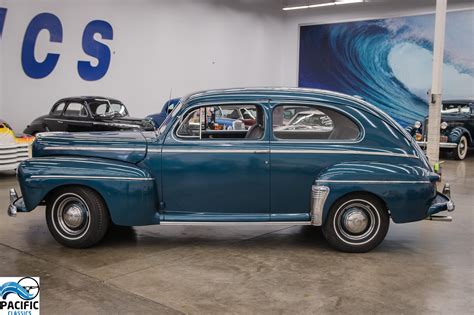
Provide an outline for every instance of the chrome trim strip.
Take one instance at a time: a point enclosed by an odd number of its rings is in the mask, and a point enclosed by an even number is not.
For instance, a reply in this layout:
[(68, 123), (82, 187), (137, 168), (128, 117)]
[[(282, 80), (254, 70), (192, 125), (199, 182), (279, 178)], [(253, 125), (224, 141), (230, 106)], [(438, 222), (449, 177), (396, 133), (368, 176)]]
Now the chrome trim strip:
[(203, 222), (195, 221), (161, 221), (159, 225), (189, 225), (193, 226), (206, 225), (225, 226), (240, 225), (244, 224), (247, 225), (311, 225), (311, 221), (256, 221), (258, 222), (252, 221), (241, 221), (225, 222), (221, 222), (201, 221)]
[(292, 154), (292, 153), (299, 154), (311, 153), (312, 154), (343, 154), (366, 155), (390, 156), (413, 158), (419, 158), (414, 155), (406, 154), (391, 152), (377, 152), (371, 151), (349, 150), (327, 150), (307, 149), (291, 150), (271, 149), (271, 153), (275, 153)]
[(246, 153), (261, 154), (270, 153), (270, 150), (266, 150), (246, 149), (166, 149), (164, 148), (162, 152), (165, 153)]
[(114, 180), (122, 180), (141, 181), (150, 181), (155, 179), (153, 178), (145, 178), (127, 177), (123, 177), (101, 176), (95, 176), (65, 175), (33, 175), (29, 178), (34, 179), (43, 179), (41, 178), (50, 179), (93, 179)]
[(311, 225), (318, 226), (322, 226), (322, 219), (324, 206), (327, 198), (330, 192), (330, 188), (326, 186), (321, 186), (313, 185), (311, 191)]
[(42, 149), (47, 150), (63, 150), (84, 151), (145, 151), (145, 148), (141, 148), (133, 149), (135, 148), (111, 147), (101, 147), (87, 146), (83, 147), (79, 146), (48, 146), (50, 147), (45, 147)]
[(239, 149), (171, 149), (163, 148), (162, 152), (165, 153), (270, 153), (293, 154), (338, 154), (369, 155), (386, 156), (390, 156), (410, 158), (419, 158), (414, 155), (405, 154), (390, 152), (374, 152), (368, 151), (346, 150), (314, 150), (310, 149), (296, 150), (283, 150), (279, 149), (263, 150)]
[[(440, 148), (457, 148), (457, 143), (441, 142), (440, 143)], [(416, 143), (422, 148), (426, 148), (427, 144), (427, 141), (417, 141)]]
[[(93, 118), (91, 118), (88, 116), (79, 116), (81, 117), (88, 118), (88, 120), (75, 120), (64, 118), (66, 119), (56, 118), (45, 118), (45, 120), (58, 121), (72, 123), (80, 123), (85, 124), (92, 123), (93, 125), (110, 126), (122, 127), (131, 128), (139, 128), (142, 126), (138, 123), (136, 124), (130, 123), (110, 122), (102, 122), (92, 121)], [(70, 116), (68, 117), (72, 117), (74, 116)], [(66, 117), (68, 116), (63, 116)]]
[(401, 181), (380, 180), (316, 180), (317, 183), (356, 183), (377, 184), (381, 184), (379, 183), (386, 184), (429, 184), (432, 182), (428, 181), (405, 181), (401, 180)]
[(147, 150), (149, 154), (150, 153), (161, 153), (162, 151), (161, 147), (160, 149), (149, 149)]

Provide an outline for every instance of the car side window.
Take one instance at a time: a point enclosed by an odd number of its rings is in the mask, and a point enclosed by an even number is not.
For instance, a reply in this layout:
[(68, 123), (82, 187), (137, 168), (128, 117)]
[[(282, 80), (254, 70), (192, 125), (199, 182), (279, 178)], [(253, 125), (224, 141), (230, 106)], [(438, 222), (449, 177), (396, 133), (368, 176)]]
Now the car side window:
[[(242, 105), (229, 105), (214, 105), (199, 107), (187, 113), (182, 120), (177, 130), (176, 135), (182, 138), (190, 138), (199, 140), (240, 139), (259, 139), (263, 137), (264, 131), (264, 117), (263, 110), (260, 106), (244, 104)], [(256, 112), (255, 117), (244, 118), (241, 114), (241, 109), (249, 109), (249, 112)]]
[(84, 105), (80, 103), (69, 103), (64, 113), (64, 116), (73, 117), (87, 117), (87, 111)]
[(356, 140), (360, 135), (360, 131), (358, 127), (352, 120), (341, 113), (335, 110), (320, 106), (296, 105), (278, 105), (273, 110), (273, 133), (274, 137), (280, 139), (303, 140)]
[(56, 105), (51, 112), (51, 115), (57, 116), (61, 115), (61, 114), (63, 111), (65, 104), (66, 103), (60, 103)]

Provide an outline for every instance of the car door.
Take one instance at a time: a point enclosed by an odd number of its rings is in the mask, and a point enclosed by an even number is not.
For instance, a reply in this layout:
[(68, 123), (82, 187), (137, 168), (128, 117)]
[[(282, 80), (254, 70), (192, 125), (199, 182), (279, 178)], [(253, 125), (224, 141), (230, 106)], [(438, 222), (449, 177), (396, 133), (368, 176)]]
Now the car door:
[(80, 132), (91, 131), (92, 122), (86, 106), (79, 102), (68, 102), (65, 110), (63, 113), (63, 118), (62, 122), (65, 126), (65, 130), (69, 132)]
[(254, 128), (249, 138), (246, 130), (224, 130), (214, 122), (215, 114), (208, 112), (223, 104), (208, 104), (204, 107), (197, 105), (187, 110), (168, 133), (165, 139), (162, 150), (162, 191), (165, 208), (165, 221), (269, 221), (269, 146), (267, 122), (267, 117), (264, 106), (260, 104), (253, 104), (260, 112), (260, 125)]
[(54, 105), (49, 115), (44, 120), (44, 127), (45, 131), (66, 131), (66, 125), (64, 124), (62, 115), (65, 108), (66, 103), (65, 102), (61, 102)]
[(271, 156), (271, 219), (277, 221), (302, 221), (309, 220), (309, 212), (311, 189), (318, 174), (324, 169), (335, 162), (339, 156), (334, 149), (350, 149), (351, 143), (355, 143), (360, 136), (359, 126), (338, 110), (319, 104), (298, 102), (294, 103), (288, 103), (272, 104)]

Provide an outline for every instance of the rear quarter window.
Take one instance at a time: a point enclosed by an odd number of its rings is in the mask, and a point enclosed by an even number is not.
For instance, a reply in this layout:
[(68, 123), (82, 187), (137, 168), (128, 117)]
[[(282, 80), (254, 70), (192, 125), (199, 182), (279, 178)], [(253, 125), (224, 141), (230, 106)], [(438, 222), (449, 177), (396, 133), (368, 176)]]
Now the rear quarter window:
[(274, 137), (279, 139), (302, 140), (341, 140), (349, 141), (358, 139), (361, 135), (361, 131), (355, 122), (345, 115), (335, 110), (319, 106), (300, 105), (296, 104), (294, 105), (278, 105), (273, 110), (273, 133)]

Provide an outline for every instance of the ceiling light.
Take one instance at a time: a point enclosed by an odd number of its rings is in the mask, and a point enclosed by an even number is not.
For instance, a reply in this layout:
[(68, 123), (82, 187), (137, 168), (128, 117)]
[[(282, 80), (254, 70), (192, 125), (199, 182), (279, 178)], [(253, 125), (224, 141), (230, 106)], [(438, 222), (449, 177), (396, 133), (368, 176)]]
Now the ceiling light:
[(308, 8), (313, 8), (320, 7), (329, 6), (336, 5), (336, 3), (334, 2), (328, 2), (330, 3), (325, 3), (317, 4), (309, 5)]
[(331, 2), (308, 5), (296, 6), (288, 6), (283, 8), (284, 11), (293, 10), (304, 9), (321, 7), (337, 5), (349, 4), (356, 3), (361, 3), (366, 1), (364, 0), (341, 0), (339, 1), (335, 1)]

